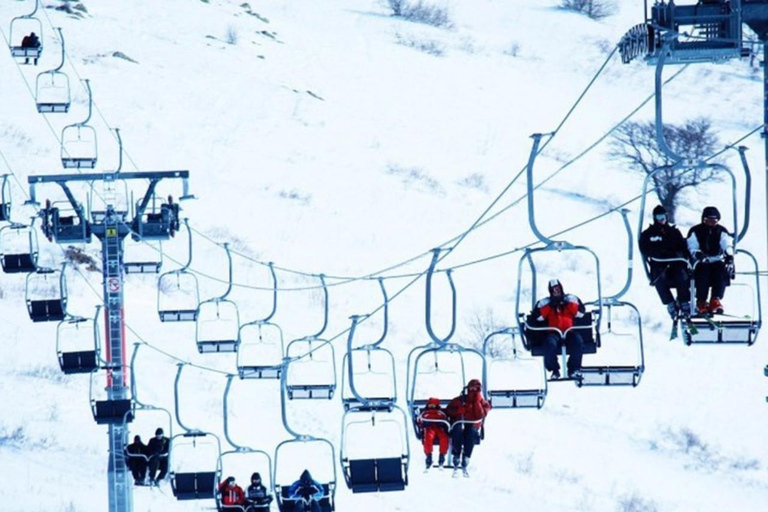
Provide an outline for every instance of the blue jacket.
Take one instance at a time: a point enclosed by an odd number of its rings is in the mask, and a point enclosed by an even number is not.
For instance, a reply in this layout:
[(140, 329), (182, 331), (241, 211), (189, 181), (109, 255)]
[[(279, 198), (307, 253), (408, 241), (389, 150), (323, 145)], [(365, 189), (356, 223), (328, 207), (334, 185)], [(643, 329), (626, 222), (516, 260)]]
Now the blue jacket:
[(324, 486), (312, 478), (308, 470), (305, 470), (302, 474), (299, 480), (295, 481), (289, 488), (289, 496), (292, 498), (306, 498), (311, 496), (312, 499), (319, 501), (325, 496)]

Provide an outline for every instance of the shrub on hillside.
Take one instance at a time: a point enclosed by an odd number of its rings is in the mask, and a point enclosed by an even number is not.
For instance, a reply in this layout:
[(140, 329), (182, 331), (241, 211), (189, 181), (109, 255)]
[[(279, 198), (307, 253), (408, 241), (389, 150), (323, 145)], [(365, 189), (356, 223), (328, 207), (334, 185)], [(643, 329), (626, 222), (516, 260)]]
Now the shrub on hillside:
[(399, 17), (414, 22), (421, 23), (437, 27), (450, 27), (451, 23), (447, 8), (420, 0), (387, 0), (388, 4), (393, 16)]
[(583, 14), (594, 20), (602, 19), (614, 13), (616, 9), (616, 3), (612, 0), (562, 0), (561, 4), (561, 8)]

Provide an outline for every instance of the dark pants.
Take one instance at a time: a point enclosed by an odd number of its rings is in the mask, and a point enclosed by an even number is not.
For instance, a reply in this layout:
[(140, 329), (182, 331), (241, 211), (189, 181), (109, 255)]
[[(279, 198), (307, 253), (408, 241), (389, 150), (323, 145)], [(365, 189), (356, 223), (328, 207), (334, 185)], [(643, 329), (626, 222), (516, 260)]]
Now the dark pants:
[[(569, 375), (574, 372), (580, 370), (582, 364), (583, 340), (580, 334), (576, 331), (571, 330), (566, 336), (565, 345), (570, 355), (567, 362)], [(546, 370), (553, 372), (559, 372), (560, 366), (558, 359), (560, 344), (560, 338), (557, 334), (551, 333), (546, 336), (544, 340), (544, 346), (545, 354), (544, 358)]]
[(709, 289), (713, 290), (710, 297), (715, 298), (722, 299), (724, 295), (725, 289), (729, 284), (729, 278), (724, 263), (720, 262), (702, 263), (697, 266), (694, 273), (696, 292), (696, 297), (697, 301), (705, 301), (708, 299)]
[(142, 457), (132, 457), (128, 460), (127, 465), (132, 473), (135, 482), (139, 482), (144, 483), (145, 478), (147, 473), (147, 469), (148, 465), (146, 460)]
[(313, 499), (308, 506), (304, 501), (298, 501), (294, 510), (298, 512), (321, 512), (321, 508), (319, 502)]
[(686, 269), (681, 265), (669, 265), (659, 271), (653, 281), (654, 286), (661, 300), (664, 305), (671, 303), (675, 300), (671, 292), (671, 288), (676, 288), (677, 294), (677, 300), (681, 303), (690, 302), (690, 280)]
[(474, 447), (479, 441), (479, 432), (473, 425), (467, 424), (458, 424), (453, 426), (451, 432), (451, 451), (454, 457), (457, 458), (462, 456), (462, 448), (463, 450), (463, 456), (468, 458), (471, 457)]
[[(167, 457), (160, 457), (156, 455), (150, 457), (149, 464), (149, 474), (150, 480), (162, 480), (165, 478), (168, 471), (168, 462)], [(159, 469), (159, 475), (157, 473)]]

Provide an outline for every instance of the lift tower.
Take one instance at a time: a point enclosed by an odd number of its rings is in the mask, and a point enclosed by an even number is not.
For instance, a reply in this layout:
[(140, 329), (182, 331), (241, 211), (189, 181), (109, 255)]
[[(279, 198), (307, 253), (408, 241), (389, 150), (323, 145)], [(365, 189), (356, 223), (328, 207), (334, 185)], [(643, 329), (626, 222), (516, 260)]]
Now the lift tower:
[[(179, 226), (179, 207), (170, 197), (158, 207), (151, 207), (149, 203), (156, 199), (155, 192), (158, 183), (164, 179), (181, 179), (183, 184), (183, 199), (193, 198), (188, 193), (188, 171), (117, 172), (29, 176), (30, 198), (29, 203), (36, 204), (36, 185), (52, 183), (59, 185), (63, 190), (69, 204), (47, 202), (40, 211), (43, 232), (49, 240), (62, 244), (89, 243), (93, 234), (102, 242), (103, 295), (105, 308), (106, 354), (105, 360), (107, 401), (95, 402), (93, 413), (97, 423), (108, 425), (109, 447), (108, 478), (109, 512), (133, 512), (132, 486), (125, 460), (124, 449), (128, 442), (126, 424), (133, 419), (133, 408), (125, 347), (123, 241), (129, 234), (136, 240), (166, 240), (174, 235)], [(74, 182), (84, 182), (92, 187), (95, 182), (102, 182), (104, 210), (86, 212), (82, 204), (76, 200), (69, 185)], [(135, 208), (120, 210), (117, 204), (116, 183), (142, 179), (149, 182), (146, 192)]]

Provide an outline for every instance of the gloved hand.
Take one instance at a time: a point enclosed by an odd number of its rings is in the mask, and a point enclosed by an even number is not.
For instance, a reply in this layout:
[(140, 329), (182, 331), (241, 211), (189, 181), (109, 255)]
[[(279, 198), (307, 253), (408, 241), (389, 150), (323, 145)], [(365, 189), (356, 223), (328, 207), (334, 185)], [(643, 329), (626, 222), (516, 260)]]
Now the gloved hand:
[(724, 259), (725, 268), (730, 278), (731, 279), (735, 279), (735, 268), (733, 256), (727, 255), (726, 255)]
[(702, 251), (694, 251), (691, 256), (692, 261), (694, 264), (699, 261), (703, 259), (704, 256)]

